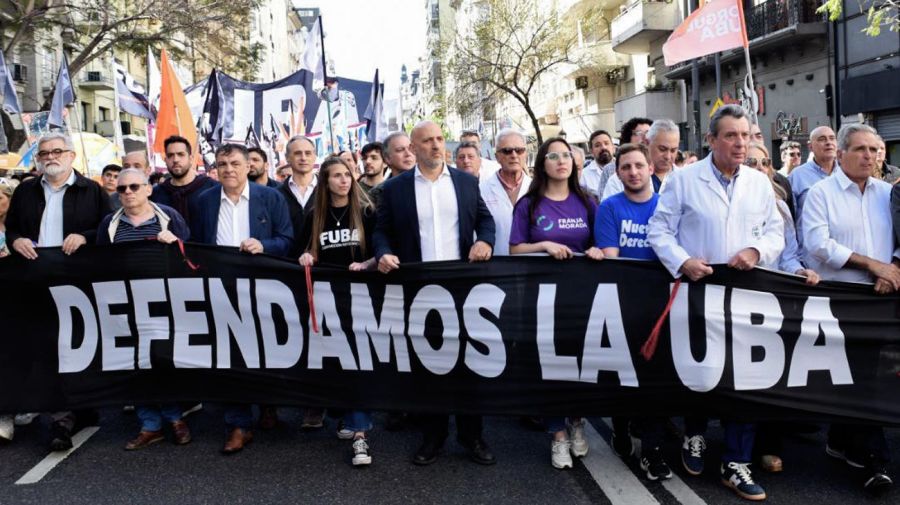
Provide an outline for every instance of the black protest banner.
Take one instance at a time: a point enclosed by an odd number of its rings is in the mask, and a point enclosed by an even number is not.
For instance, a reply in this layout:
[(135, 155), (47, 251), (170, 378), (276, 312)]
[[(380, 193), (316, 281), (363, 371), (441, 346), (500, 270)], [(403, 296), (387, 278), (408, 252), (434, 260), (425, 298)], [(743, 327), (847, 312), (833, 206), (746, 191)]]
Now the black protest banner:
[(104, 247), (86, 247), (69, 257), (54, 249), (41, 250), (38, 260), (0, 259), (0, 411), (35, 411), (116, 404), (192, 400), (502, 414), (657, 415), (702, 414), (749, 418), (810, 417), (900, 424), (900, 321), (897, 296), (874, 296), (868, 286), (833, 283), (808, 288), (795, 278), (765, 271), (740, 272), (721, 267), (703, 283), (682, 283), (652, 359), (646, 360), (639, 351), (669, 298), (672, 279), (658, 264), (633, 261), (555, 260), (537, 257), (497, 258), (485, 264), (439, 263), (404, 265), (391, 275), (324, 268), (312, 269), (318, 332), (311, 329), (304, 271), (293, 262), (266, 256), (253, 257), (227, 248), (187, 245), (186, 254), (200, 269), (191, 271), (176, 247), (152, 243), (133, 243)]

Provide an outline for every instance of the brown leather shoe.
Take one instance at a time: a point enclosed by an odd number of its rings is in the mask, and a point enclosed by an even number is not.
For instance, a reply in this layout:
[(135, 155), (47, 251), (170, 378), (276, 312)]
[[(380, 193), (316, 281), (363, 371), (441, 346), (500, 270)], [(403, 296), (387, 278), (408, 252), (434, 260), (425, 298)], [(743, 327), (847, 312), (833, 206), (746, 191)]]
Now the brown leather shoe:
[(174, 443), (177, 445), (185, 445), (191, 442), (192, 439), (190, 430), (187, 424), (183, 420), (179, 420), (172, 423), (172, 428), (174, 436)]
[(261, 412), (259, 422), (259, 426), (261, 429), (268, 430), (272, 429), (276, 427), (278, 422), (277, 412), (275, 407), (267, 406), (261, 406)]
[(153, 431), (151, 432), (142, 430), (135, 439), (128, 442), (125, 446), (125, 450), (136, 450), (145, 448), (153, 444), (165, 440), (162, 431)]
[(244, 446), (252, 441), (252, 432), (248, 430), (244, 430), (240, 428), (233, 428), (230, 432), (222, 451), (225, 454), (233, 454), (242, 450)]

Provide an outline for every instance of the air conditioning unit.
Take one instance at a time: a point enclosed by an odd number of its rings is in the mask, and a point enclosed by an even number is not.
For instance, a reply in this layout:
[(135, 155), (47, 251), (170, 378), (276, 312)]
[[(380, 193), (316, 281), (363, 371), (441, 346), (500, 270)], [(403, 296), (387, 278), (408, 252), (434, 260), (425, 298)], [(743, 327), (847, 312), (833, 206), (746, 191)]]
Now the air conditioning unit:
[(587, 89), (589, 86), (589, 80), (587, 76), (580, 76), (575, 78), (575, 88), (578, 89)]
[(12, 66), (11, 72), (13, 77), (13, 80), (17, 82), (23, 82), (27, 81), (28, 77), (28, 67), (22, 64), (14, 63)]

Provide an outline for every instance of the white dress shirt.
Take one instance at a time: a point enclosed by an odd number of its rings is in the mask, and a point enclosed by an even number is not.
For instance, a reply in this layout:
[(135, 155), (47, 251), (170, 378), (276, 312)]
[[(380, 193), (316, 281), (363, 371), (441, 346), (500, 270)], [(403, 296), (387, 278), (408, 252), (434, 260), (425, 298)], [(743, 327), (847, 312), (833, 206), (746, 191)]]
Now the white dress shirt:
[(414, 186), (419, 227), (422, 261), (460, 260), (459, 231), (459, 212), (455, 189), (448, 167), (445, 163), (439, 176), (434, 182), (425, 177), (417, 165), (414, 170)]
[(309, 185), (304, 192), (294, 181), (292, 175), (288, 180), (288, 186), (290, 190), (302, 207), (306, 206), (309, 199), (312, 195), (317, 183), (318, 177), (313, 176)]
[(801, 218), (805, 259), (809, 267), (819, 273), (822, 279), (855, 282), (873, 282), (872, 277), (867, 271), (844, 267), (853, 252), (889, 264), (896, 253), (893, 242), (893, 232), (890, 208), (891, 184), (869, 177), (866, 183), (864, 192), (840, 170), (834, 170), (831, 176), (813, 185), (806, 193)]
[(216, 245), (239, 247), (242, 241), (250, 238), (249, 195), (250, 183), (247, 181), (236, 204), (225, 194), (224, 187), (221, 191), (221, 197), (216, 236)]
[(481, 167), (479, 173), (479, 183), (483, 182), (489, 179), (496, 174), (500, 167), (499, 163), (493, 160), (486, 158), (481, 158)]
[[(499, 178), (499, 172), (496, 172), (492, 177), (481, 183), (479, 188), (482, 198), (493, 217), (496, 226), (493, 256), (504, 256), (509, 255), (509, 241), (514, 207), (504, 186)], [(517, 201), (526, 194), (531, 183), (531, 177), (524, 173), (517, 196)]]
[(598, 164), (596, 160), (592, 160), (582, 171), (581, 177), (579, 183), (583, 189), (598, 199), (600, 198), (599, 187), (601, 181), (602, 169)]
[(38, 246), (43, 247), (52, 247), (61, 246), (64, 240), (63, 219), (63, 202), (66, 191), (69, 186), (73, 185), (76, 179), (74, 168), (65, 182), (58, 189), (53, 189), (50, 183), (42, 176), (40, 182), (43, 189), (45, 201), (45, 205), (39, 230)]

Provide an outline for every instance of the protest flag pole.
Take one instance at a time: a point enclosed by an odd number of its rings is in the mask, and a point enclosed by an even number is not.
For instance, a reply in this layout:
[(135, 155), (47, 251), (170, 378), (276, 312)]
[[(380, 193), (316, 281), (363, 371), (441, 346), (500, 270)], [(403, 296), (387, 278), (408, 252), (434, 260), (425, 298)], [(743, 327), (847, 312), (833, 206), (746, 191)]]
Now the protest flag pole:
[(754, 107), (752, 98), (755, 91), (755, 86), (752, 74), (752, 66), (749, 49), (749, 44), (746, 24), (742, 2), (736, 2), (739, 13), (739, 18), (741, 25), (741, 31), (743, 48), (747, 70), (747, 78), (750, 90), (750, 96), (747, 97), (750, 103), (750, 113), (752, 121), (752, 124), (758, 124), (758, 118), (756, 108)]

